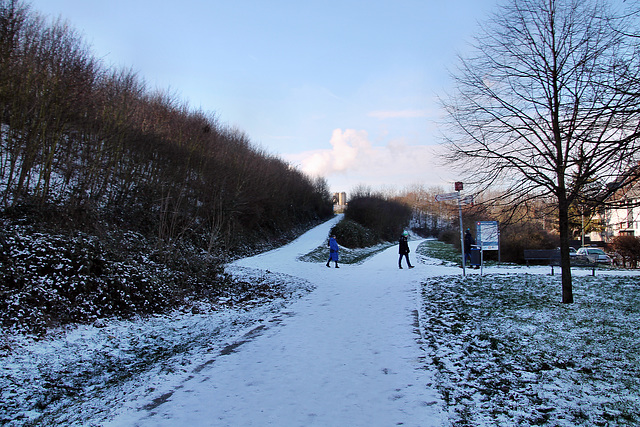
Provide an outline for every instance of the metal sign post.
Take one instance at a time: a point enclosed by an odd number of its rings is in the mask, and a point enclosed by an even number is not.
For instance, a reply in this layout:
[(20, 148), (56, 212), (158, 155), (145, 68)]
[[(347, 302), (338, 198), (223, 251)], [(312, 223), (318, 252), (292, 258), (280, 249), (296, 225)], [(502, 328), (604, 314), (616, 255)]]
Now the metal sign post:
[(463, 182), (455, 182), (455, 188), (456, 192), (451, 193), (439, 194), (435, 196), (435, 201), (457, 200), (458, 204), (459, 217), (460, 225), (460, 234), (462, 254), (462, 262), (463, 276), (466, 276), (465, 259), (464, 236), (462, 214), (462, 204), (473, 204), (473, 196), (468, 196), (462, 199), (460, 195), (460, 191), (463, 190)]
[(462, 260), (463, 276), (467, 275), (466, 274), (465, 267), (466, 261), (466, 257), (464, 243), (464, 234), (463, 229), (462, 210), (461, 205), (460, 193), (463, 189), (463, 182), (455, 182), (454, 188), (458, 195), (457, 197), (459, 214), (461, 246)]
[(462, 251), (462, 260), (463, 276), (467, 275), (466, 274), (465, 267), (466, 262), (465, 255), (464, 238), (463, 225), (462, 214), (462, 210), (461, 206), (462, 206), (459, 195), (459, 191), (458, 194), (458, 210), (459, 212), (460, 230), (461, 245)]

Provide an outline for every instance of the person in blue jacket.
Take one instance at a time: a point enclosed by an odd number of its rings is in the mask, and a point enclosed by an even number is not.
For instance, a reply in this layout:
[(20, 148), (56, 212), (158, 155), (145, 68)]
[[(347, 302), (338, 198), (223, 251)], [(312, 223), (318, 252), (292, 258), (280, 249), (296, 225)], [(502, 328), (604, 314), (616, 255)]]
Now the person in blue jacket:
[(339, 247), (336, 240), (335, 235), (331, 235), (330, 240), (329, 238), (330, 255), (329, 259), (326, 264), (327, 267), (330, 267), (330, 262), (333, 261), (335, 262), (335, 268), (339, 268), (338, 264), (339, 256)]

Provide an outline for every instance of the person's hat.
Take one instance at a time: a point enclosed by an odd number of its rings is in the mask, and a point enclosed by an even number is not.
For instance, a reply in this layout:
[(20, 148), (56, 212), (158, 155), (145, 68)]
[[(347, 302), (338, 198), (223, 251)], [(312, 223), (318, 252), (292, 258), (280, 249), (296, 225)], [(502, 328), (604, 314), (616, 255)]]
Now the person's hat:
[(403, 234), (404, 236), (408, 236), (408, 232), (406, 231), (404, 231)]

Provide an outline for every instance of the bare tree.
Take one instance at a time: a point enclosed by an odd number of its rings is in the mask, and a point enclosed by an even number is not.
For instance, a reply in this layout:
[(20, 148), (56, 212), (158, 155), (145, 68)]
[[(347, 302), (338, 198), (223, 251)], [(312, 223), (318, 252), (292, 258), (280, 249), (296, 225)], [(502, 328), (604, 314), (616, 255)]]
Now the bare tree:
[[(447, 158), (477, 190), (500, 189), (508, 203), (522, 206), (541, 197), (553, 198), (557, 214), (561, 245), (562, 285), (562, 302), (573, 303), (569, 248), (569, 208), (572, 203), (587, 198), (601, 198), (605, 183), (617, 178), (637, 161), (639, 148), (640, 99), (636, 88), (628, 87), (639, 83), (640, 69), (628, 27), (628, 21), (618, 18), (605, 0), (513, 0), (498, 11), (475, 40), (473, 53), (461, 59), (461, 66), (454, 76), (457, 86), (454, 94), (443, 102), (449, 114), (451, 128), (446, 137), (450, 149)], [(598, 182), (598, 195), (592, 191)]]

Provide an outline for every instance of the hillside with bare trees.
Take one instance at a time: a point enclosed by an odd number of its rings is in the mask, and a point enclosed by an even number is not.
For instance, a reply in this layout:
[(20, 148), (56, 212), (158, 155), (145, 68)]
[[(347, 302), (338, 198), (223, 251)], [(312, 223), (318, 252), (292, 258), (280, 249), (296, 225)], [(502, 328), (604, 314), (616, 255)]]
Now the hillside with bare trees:
[[(2, 260), (1, 285), (5, 292), (23, 292), (40, 278), (52, 276), (45, 267), (35, 267), (12, 251), (36, 232), (61, 237), (67, 246), (73, 236), (100, 242), (97, 258), (85, 260), (88, 265), (104, 264), (99, 268), (87, 268), (88, 280), (99, 281), (113, 257), (126, 264), (128, 251), (135, 256), (147, 251), (154, 260), (181, 271), (175, 286), (180, 287), (202, 272), (187, 260), (193, 254), (207, 259), (202, 265), (218, 264), (225, 259), (284, 241), (288, 237), (332, 214), (330, 196), (324, 179), (312, 179), (274, 155), (254, 147), (245, 133), (221, 123), (215, 113), (195, 110), (168, 92), (148, 90), (144, 81), (130, 70), (108, 68), (96, 58), (77, 32), (61, 20), (52, 21), (41, 16), (20, 0), (0, 0), (0, 207)], [(60, 249), (48, 246), (50, 259), (59, 257)], [(119, 242), (132, 242), (131, 235), (136, 235), (135, 249)]]

